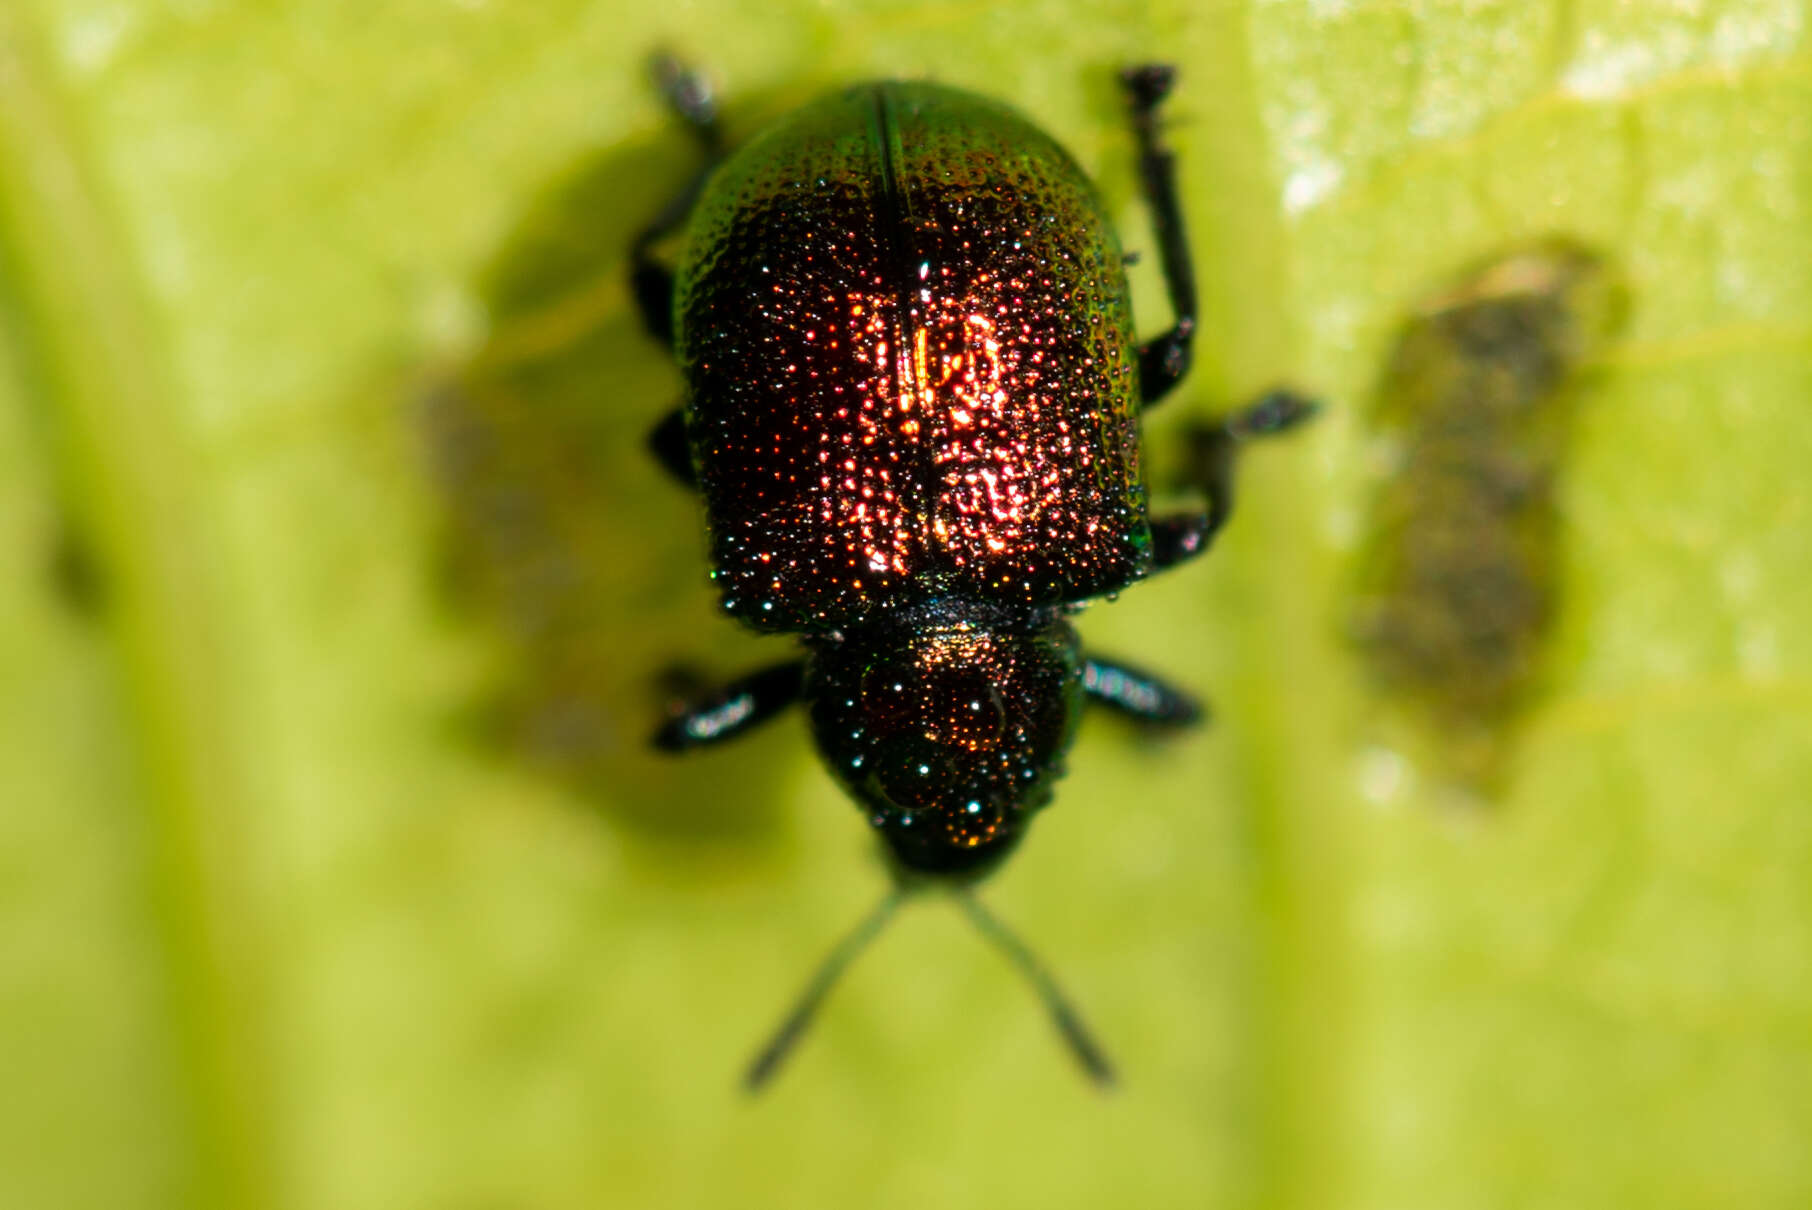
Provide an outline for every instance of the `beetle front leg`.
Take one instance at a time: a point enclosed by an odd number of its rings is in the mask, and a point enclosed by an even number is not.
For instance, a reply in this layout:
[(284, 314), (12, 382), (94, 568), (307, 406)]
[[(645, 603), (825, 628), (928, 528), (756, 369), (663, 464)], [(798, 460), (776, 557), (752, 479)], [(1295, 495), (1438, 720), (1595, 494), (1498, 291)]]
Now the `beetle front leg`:
[(1189, 726), (1202, 721), (1206, 712), (1195, 697), (1136, 667), (1089, 657), (1084, 661), (1082, 673), (1084, 691), (1092, 700), (1107, 706), (1123, 716), (1145, 725), (1171, 729)]
[(1175, 68), (1161, 64), (1146, 64), (1125, 69), (1120, 80), (1128, 95), (1134, 131), (1138, 144), (1140, 181), (1150, 208), (1165, 282), (1173, 312), (1173, 328), (1138, 349), (1142, 403), (1148, 407), (1158, 402), (1180, 382), (1190, 367), (1198, 307), (1192, 260), (1177, 191), (1174, 153), (1159, 138), (1157, 110), (1174, 85)]
[(671, 350), (675, 332), (672, 315), (674, 282), (672, 269), (653, 255), (654, 245), (684, 225), (710, 173), (725, 155), (714, 95), (705, 78), (669, 56), (661, 55), (652, 63), (655, 80), (670, 108), (693, 133), (707, 160), (687, 185), (635, 236), (631, 246), (631, 291), (647, 332)]
[(793, 660), (759, 669), (693, 701), (684, 704), (656, 731), (652, 741), (657, 750), (679, 752), (718, 743), (743, 735), (800, 700), (803, 694), (805, 661)]

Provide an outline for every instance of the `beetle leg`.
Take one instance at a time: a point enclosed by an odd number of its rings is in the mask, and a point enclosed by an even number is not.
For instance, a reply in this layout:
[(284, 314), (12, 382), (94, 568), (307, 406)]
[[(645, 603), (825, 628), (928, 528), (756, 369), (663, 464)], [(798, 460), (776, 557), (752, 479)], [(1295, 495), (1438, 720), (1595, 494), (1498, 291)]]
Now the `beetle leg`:
[(1244, 442), (1284, 432), (1311, 418), (1319, 409), (1319, 404), (1286, 390), (1275, 390), (1238, 412), (1218, 422), (1189, 429), (1186, 481), (1205, 492), (1209, 504), (1205, 512), (1176, 513), (1151, 518), (1153, 570), (1168, 568), (1203, 554), (1229, 519), (1234, 505), (1234, 470), (1238, 453)]
[(704, 77), (669, 56), (659, 55), (651, 65), (655, 81), (670, 108), (692, 132), (704, 153), (706, 162), (689, 183), (635, 237), (631, 246), (631, 290), (647, 332), (670, 349), (673, 344), (673, 274), (671, 268), (654, 257), (653, 248), (660, 240), (677, 230), (686, 220), (710, 172), (723, 157), (724, 149), (712, 90)]
[(1179, 728), (1199, 723), (1207, 713), (1194, 697), (1135, 667), (1095, 658), (1084, 660), (1082, 674), (1084, 691), (1092, 699), (1135, 721), (1156, 727)]
[(1319, 403), (1281, 388), (1267, 393), (1254, 403), (1220, 421), (1191, 428), (1188, 435), (1187, 480), (1204, 491), (1208, 501), (1205, 529), (1199, 534), (1199, 548), (1186, 553), (1192, 554), (1206, 548), (1229, 519), (1235, 502), (1234, 471), (1238, 452), (1247, 441), (1283, 433), (1313, 417), (1319, 410)]
[(697, 488), (697, 480), (691, 457), (685, 426), (683, 407), (675, 407), (663, 416), (659, 423), (649, 431), (647, 438), (648, 449), (665, 471), (683, 486)]
[(652, 740), (654, 747), (672, 753), (718, 743), (746, 733), (798, 701), (803, 694), (805, 661), (795, 659), (756, 670), (684, 705), (657, 730)]
[(1157, 110), (1173, 87), (1175, 71), (1170, 65), (1148, 64), (1125, 69), (1120, 77), (1129, 99), (1133, 126), (1139, 149), (1139, 169), (1143, 191), (1149, 204), (1164, 277), (1174, 316), (1173, 328), (1138, 350), (1142, 402), (1146, 407), (1155, 404), (1180, 382), (1189, 369), (1197, 318), (1197, 302), (1193, 266), (1177, 191), (1174, 153), (1159, 137)]

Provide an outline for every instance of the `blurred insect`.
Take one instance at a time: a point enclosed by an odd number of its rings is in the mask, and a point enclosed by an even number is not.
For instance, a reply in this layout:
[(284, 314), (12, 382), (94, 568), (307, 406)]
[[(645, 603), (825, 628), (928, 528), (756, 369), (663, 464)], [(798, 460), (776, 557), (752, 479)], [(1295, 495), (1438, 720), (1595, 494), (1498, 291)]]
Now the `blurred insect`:
[(1545, 645), (1557, 610), (1560, 527), (1554, 488), (1576, 415), (1571, 390), (1579, 363), (1600, 348), (1623, 314), (1622, 289), (1597, 256), (1574, 242), (1552, 237), (1492, 259), (1428, 302), (1405, 324), (1383, 378), (1373, 417), (1388, 450), (1388, 470), (1373, 504), (1354, 627), (1375, 682), (1404, 701), (1434, 736), (1450, 777), (1468, 789), (1489, 794), (1500, 776), (1508, 725), (1539, 689)]

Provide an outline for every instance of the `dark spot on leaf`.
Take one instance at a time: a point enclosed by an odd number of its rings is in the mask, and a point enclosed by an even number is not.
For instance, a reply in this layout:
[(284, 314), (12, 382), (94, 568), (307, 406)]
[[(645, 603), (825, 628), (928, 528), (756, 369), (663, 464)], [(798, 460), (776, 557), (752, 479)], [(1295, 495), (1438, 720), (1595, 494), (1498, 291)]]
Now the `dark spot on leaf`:
[(1548, 239), (1510, 252), (1470, 271), (1419, 309), (1403, 327), (1383, 376), (1372, 417), (1384, 469), (1371, 508), (1352, 622), (1374, 683), (1427, 735), (1446, 780), (1478, 795), (1492, 796), (1501, 780), (1515, 722), (1540, 693), (1548, 642), (1560, 605), (1559, 566), (1564, 527), (1554, 496), (1577, 409), (1579, 368), (1619, 326), (1624, 303), (1621, 287), (1597, 256), (1571, 241)]
[(449, 709), (460, 733), (507, 758), (546, 770), (640, 833), (690, 844), (710, 839), (739, 843), (775, 831), (783, 809), (775, 780), (800, 750), (783, 735), (757, 736), (708, 761), (675, 760), (652, 752), (647, 743), (671, 688), (664, 674), (675, 655), (706, 655), (720, 674), (777, 654), (721, 624), (706, 588), (702, 524), (696, 500), (662, 474), (647, 453), (646, 433), (677, 400), (681, 380), (664, 351), (641, 330), (627, 286), (629, 245), (634, 234), (687, 179), (696, 155), (676, 129), (641, 146), (584, 158), (559, 178), (530, 206), (477, 279), (476, 293), (487, 318), (486, 341), (462, 364), (436, 372), (418, 407), (420, 429), (446, 514), (444, 549), (426, 571), (450, 603), (496, 637), (502, 656), (492, 684), (481, 698)]

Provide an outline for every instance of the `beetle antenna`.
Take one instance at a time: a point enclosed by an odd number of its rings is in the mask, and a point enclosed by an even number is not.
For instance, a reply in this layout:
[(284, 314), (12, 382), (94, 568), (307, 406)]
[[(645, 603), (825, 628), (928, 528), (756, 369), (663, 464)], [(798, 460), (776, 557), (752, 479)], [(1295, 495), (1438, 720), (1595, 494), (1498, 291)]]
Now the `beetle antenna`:
[(957, 894), (964, 910), (985, 938), (995, 945), (1032, 985), (1066, 1044), (1089, 1078), (1103, 1088), (1113, 1087), (1116, 1075), (1104, 1053), (1049, 971), (1018, 936), (986, 908), (974, 894), (965, 889)]
[(819, 966), (792, 1009), (746, 1070), (743, 1083), (746, 1090), (752, 1094), (760, 1091), (773, 1076), (812, 1022), (818, 1010), (847, 967), (883, 930), (905, 897), (906, 887), (897, 884), (877, 904), (859, 924), (836, 945)]

